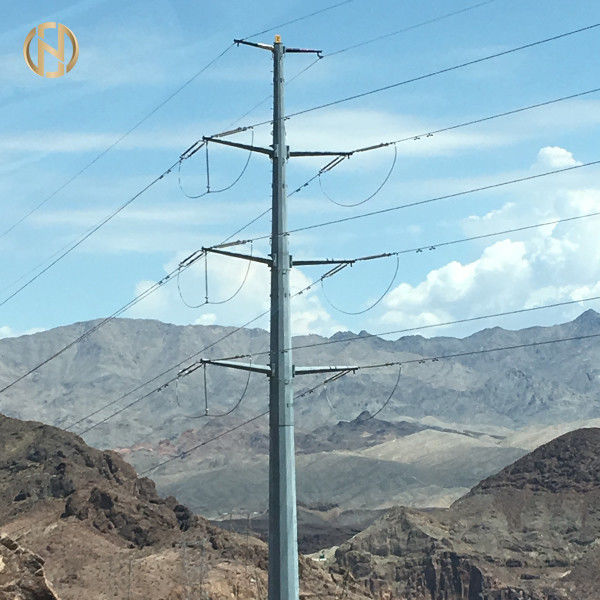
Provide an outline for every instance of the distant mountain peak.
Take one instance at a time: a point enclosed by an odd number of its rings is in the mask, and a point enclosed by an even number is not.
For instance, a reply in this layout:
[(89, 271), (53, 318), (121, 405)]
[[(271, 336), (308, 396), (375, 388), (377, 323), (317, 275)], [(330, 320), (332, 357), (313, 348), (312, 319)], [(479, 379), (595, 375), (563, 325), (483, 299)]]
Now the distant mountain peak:
[(371, 414), (368, 410), (363, 410), (354, 420), (355, 423), (358, 423), (372, 419)]
[(584, 324), (586, 325), (591, 324), (595, 325), (600, 324), (600, 313), (599, 313), (592, 309), (589, 309), (579, 315), (573, 322), (579, 324)]

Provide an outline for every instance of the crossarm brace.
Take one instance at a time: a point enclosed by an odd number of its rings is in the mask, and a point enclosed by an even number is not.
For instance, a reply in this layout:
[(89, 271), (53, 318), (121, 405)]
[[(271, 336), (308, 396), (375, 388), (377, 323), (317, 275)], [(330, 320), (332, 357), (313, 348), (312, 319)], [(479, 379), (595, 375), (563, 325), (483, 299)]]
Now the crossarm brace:
[(260, 153), (265, 154), (272, 157), (274, 153), (272, 149), (264, 148), (241, 143), (224, 140), (209, 136), (205, 136), (202, 138), (204, 142), (212, 142), (224, 145), (247, 150)]
[(272, 260), (267, 258), (253, 256), (248, 254), (226, 251), (212, 247), (203, 247), (202, 251), (236, 258), (240, 258), (246, 260), (257, 262), (271, 266), (272, 264)]
[[(229, 368), (260, 373), (270, 376), (272, 372), (271, 366), (248, 363), (244, 363), (228, 360), (217, 360), (203, 359), (193, 367), (198, 368), (203, 364), (207, 364)], [(336, 366), (331, 365), (329, 366), (320, 366), (294, 367), (294, 375), (307, 375), (323, 373), (350, 372), (354, 372), (360, 368), (356, 365)], [(192, 371), (188, 369), (185, 374)]]
[(298, 367), (294, 367), (294, 375), (306, 375), (322, 373), (343, 372), (354, 372), (360, 368), (356, 365), (351, 366), (345, 365), (347, 366), (320, 366)]
[(229, 368), (241, 370), (261, 373), (267, 375), (271, 375), (271, 367), (266, 365), (258, 365), (250, 363), (243, 363), (234, 361), (220, 360), (214, 360), (204, 359), (200, 362), (207, 364)]

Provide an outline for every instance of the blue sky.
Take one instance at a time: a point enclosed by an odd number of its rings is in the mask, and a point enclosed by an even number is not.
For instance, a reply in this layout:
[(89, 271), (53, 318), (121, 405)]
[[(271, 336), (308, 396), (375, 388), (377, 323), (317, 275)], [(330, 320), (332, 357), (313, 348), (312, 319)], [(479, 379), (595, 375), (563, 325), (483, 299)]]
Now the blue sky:
[[(89, 0), (5, 6), (0, 41), (0, 185), (3, 231), (72, 176), (230, 44), (234, 37), (242, 37), (328, 6), (323, 2), (233, 2), (133, 1), (125, 3)], [(352, 317), (331, 307), (319, 287), (295, 300), (295, 332), (330, 334), (340, 329), (384, 331), (600, 295), (598, 219), (586, 220), (401, 256), (397, 277), (390, 292), (374, 310)], [(270, 205), (269, 159), (255, 154), (241, 182), (227, 192), (191, 200), (181, 193), (176, 172), (166, 177), (92, 237), (0, 309), (0, 336), (13, 335), (109, 315), (199, 247), (220, 241)], [(11, 284), (88, 229), (168, 167), (198, 137), (223, 130), (271, 92), (271, 56), (266, 52), (241, 46), (231, 50), (85, 172), (0, 241), (3, 299), (13, 288)], [(347, 149), (398, 138), (598, 87), (599, 28), (476, 65), (290, 119), (286, 128), (291, 149)], [(291, 229), (599, 159), (598, 141), (600, 95), (592, 94), (579, 99), (398, 145), (396, 167), (383, 190), (363, 206), (345, 209), (330, 203), (316, 182), (288, 200)], [(286, 86), (286, 108), (289, 113), (599, 22), (600, 4), (586, 0), (496, 0), (472, 10), (320, 61)], [(289, 236), (295, 257), (350, 257), (435, 243), (600, 210), (599, 167), (590, 168)], [(284, 43), (329, 52), (467, 7), (477, 2), (356, 0), (280, 29)], [(166, 286), (123, 316), (156, 318), (172, 323), (242, 324), (268, 307), (268, 272), (260, 265), (253, 265), (243, 291), (229, 304), (190, 309), (182, 303), (175, 285)], [(22, 44), (31, 27), (48, 20), (64, 23), (76, 34), (81, 48), (78, 63), (68, 75), (54, 80), (38, 77), (23, 63)], [(395, 152), (390, 148), (348, 159), (322, 180), (324, 190), (337, 201), (352, 203), (371, 194), (386, 176)], [(391, 259), (356, 266), (327, 281), (327, 298), (348, 312), (364, 309), (388, 286), (397, 264)], [(465, 335), (484, 326), (518, 327), (567, 321), (586, 308), (600, 309), (598, 302), (424, 332), (428, 334)], [(209, 260), (211, 298), (218, 301), (236, 290), (246, 266), (230, 259)], [(211, 147), (211, 185), (225, 186), (238, 175), (246, 159), (245, 152)], [(200, 193), (206, 186), (203, 152), (182, 164), (181, 181), (188, 194)], [(205, 294), (202, 264), (181, 275), (181, 289), (189, 304), (200, 302)], [(310, 178), (326, 161), (293, 158), (287, 171), (290, 191)], [(286, 72), (289, 79), (313, 61), (310, 56), (287, 55)], [(320, 275), (322, 269), (295, 269), (293, 284), (296, 290)], [(270, 100), (240, 121), (244, 125), (270, 118)], [(270, 230), (267, 216), (243, 233), (244, 237), (259, 236)], [(269, 126), (256, 128), (254, 143), (268, 145)], [(269, 250), (263, 241), (253, 251), (264, 254)], [(256, 40), (272, 42), (274, 31)], [(248, 143), (248, 131), (234, 139)]]

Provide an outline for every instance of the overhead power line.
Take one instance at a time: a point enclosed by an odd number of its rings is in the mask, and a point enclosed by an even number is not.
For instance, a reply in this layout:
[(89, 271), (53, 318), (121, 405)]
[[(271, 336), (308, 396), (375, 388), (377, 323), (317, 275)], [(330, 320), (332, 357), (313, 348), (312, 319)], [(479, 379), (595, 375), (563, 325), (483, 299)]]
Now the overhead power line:
[[(177, 267), (155, 284), (118, 309), (108, 317), (102, 320), (98, 324), (75, 339), (40, 363), (30, 369), (25, 373), (2, 388), (0, 388), (0, 394), (9, 389), (19, 382), (64, 353), (67, 350), (85, 339), (99, 329), (154, 292), (160, 287), (174, 278), (178, 279), (181, 272), (189, 267), (202, 257), (202, 252), (195, 252), (183, 261)], [(221, 244), (227, 243), (270, 212), (271, 206), (239, 228), (222, 241)], [(109, 406), (114, 404), (128, 396), (172, 370), (172, 368), (144, 383), (104, 406)], [(268, 313), (268, 311), (251, 320), (232, 333), (251, 324)], [(169, 170), (164, 172), (156, 181), (161, 178), (168, 172), (173, 169), (173, 165)], [(92, 229), (86, 234), (87, 238), (93, 233)], [(185, 363), (185, 359), (173, 368)], [(61, 255), (61, 257), (69, 253), (71, 249)], [(307, 290), (302, 290), (297, 294), (301, 294)], [(299, 190), (288, 194), (291, 196)], [(101, 408), (90, 416), (97, 414)], [(127, 203), (131, 203), (134, 199), (130, 199)], [(307, 289), (314, 285), (310, 284)], [(97, 226), (94, 231), (100, 228)], [(123, 206), (117, 211), (122, 210)], [(85, 240), (81, 239), (79, 243)]]
[[(71, 429), (108, 408), (115, 405), (121, 400), (134, 393), (149, 384), (159, 379), (210, 349), (267, 315), (270, 311), (266, 310), (250, 320), (228, 332), (214, 341), (180, 361), (176, 364), (160, 373), (151, 379), (139, 385), (120, 397), (105, 404), (101, 407), (71, 423), (64, 427), (67, 429)], [(145, 399), (151, 395), (164, 389), (177, 380), (180, 374), (163, 383), (149, 392), (139, 397), (83, 430), (78, 432), (80, 436), (117, 416)], [(294, 297), (304, 294), (312, 288), (325, 277), (327, 277), (329, 272), (323, 275), (292, 295)], [(241, 354), (233, 358), (243, 357)]]
[(399, 87), (405, 85), (477, 64), (514, 53), (561, 39), (591, 30), (600, 27), (600, 23), (596, 23), (588, 26), (566, 32), (540, 40), (522, 45), (511, 49), (495, 53), (478, 58), (422, 75), (362, 92), (315, 106), (288, 114), (286, 117), (290, 118), (350, 101)]
[(486, 1), (475, 4), (416, 23), (400, 29), (367, 39), (333, 51), (324, 53), (323, 58), (334, 56), (380, 41), (391, 38), (404, 33), (435, 23), (445, 20), (451, 17), (466, 13), (493, 3), (497, 0), (486, 0)]
[[(530, 312), (551, 308), (561, 307), (600, 300), (600, 295), (576, 300), (565, 301), (538, 306), (488, 314), (408, 328), (398, 329), (369, 334), (365, 334), (352, 338), (337, 340), (329, 340), (317, 343), (293, 346), (293, 349), (302, 349), (355, 341), (383, 336), (406, 333), (440, 327), (460, 324)], [(592, 213), (548, 221), (536, 224), (523, 226), (491, 233), (468, 237), (450, 241), (434, 242), (417, 247), (350, 259), (348, 263), (364, 261), (427, 250), (432, 250), (440, 247), (512, 233), (547, 226), (594, 217), (600, 216), (600, 211)], [(142, 383), (96, 410), (74, 422), (64, 426), (68, 430), (82, 422), (96, 415), (150, 384), (197, 357), (213, 345), (208, 347), (203, 348), (160, 373), (151, 379)], [(267, 314), (266, 311), (230, 332), (215, 342), (215, 344), (229, 337), (255, 322)], [(266, 351), (243, 356), (247, 358), (251, 358), (267, 355)], [(270, 211), (266, 209), (256, 220)], [(241, 230), (237, 230), (230, 238), (235, 237)], [(307, 290), (302, 290), (295, 295), (303, 294)]]
[[(34, 206), (15, 222), (0, 233), (0, 239), (8, 234), (67, 187), (104, 156), (112, 150), (182, 91), (186, 88), (234, 47), (232, 43), (227, 46), (166, 97), (108, 146), (87, 163), (78, 171), (70, 177), (60, 186)], [(250, 39), (259, 35), (305, 20), (354, 1), (355, 0), (346, 0), (309, 13), (243, 38)]]
[[(84, 340), (96, 331), (120, 315), (170, 281), (183, 270), (187, 269), (195, 263), (203, 255), (195, 253), (157, 282), (123, 306), (82, 334), (29, 370), (0, 389), (0, 395), (59, 356), (72, 347)], [(263, 212), (246, 224), (238, 229), (224, 240), (224, 243), (230, 240), (269, 212), (270, 209)]]
[(178, 271), (179, 267), (165, 276), (159, 281), (137, 296), (125, 305), (118, 309), (109, 316), (101, 320), (95, 325), (48, 357), (0, 389), (0, 394), (5, 392), (24, 379), (59, 356), (72, 347), (86, 339), (96, 331), (145, 298), (170, 280)]
[(511, 233), (515, 233), (564, 223), (581, 220), (600, 216), (600, 210), (596, 212), (562, 218), (535, 224), (521, 226), (496, 232), (471, 236), (453, 240), (441, 242), (436, 242), (408, 249), (397, 251), (397, 254), (404, 254), (416, 252), (418, 253), (427, 250), (435, 250), (441, 247), (478, 240), (501, 236)]
[(343, 1), (327, 6), (323, 8), (307, 14), (278, 24), (271, 27), (242, 38), (242, 40), (248, 40), (270, 32), (276, 31), (281, 28), (324, 13), (333, 9), (352, 3), (355, 0), (343, 0)]
[[(290, 234), (355, 220), (408, 208), (432, 203), (463, 196), (479, 192), (500, 188), (506, 186), (542, 178), (552, 175), (569, 172), (587, 167), (599, 165), (600, 160), (596, 160), (581, 164), (549, 171), (542, 173), (504, 181), (457, 192), (427, 199), (408, 203), (337, 219), (296, 228), (291, 229), (286, 233)], [(253, 238), (253, 241), (269, 238), (268, 235)]]
[[(308, 344), (299, 344), (292, 347), (293, 350), (312, 348), (342, 343), (351, 343), (376, 337), (380, 338), (384, 336), (402, 334), (430, 329), (474, 322), (494, 318), (509, 316), (526, 313), (596, 301), (600, 301), (600, 296), (593, 296), (574, 300), (563, 301), (543, 305), (487, 314), (412, 327), (385, 331), (370, 334), (368, 333), (362, 333), (357, 336), (349, 338), (330, 340)], [(253, 354), (252, 357), (258, 356), (258, 354)]]
[(581, 220), (600, 216), (600, 210), (595, 212), (555, 219), (534, 224), (525, 225), (499, 231), (476, 235), (447, 241), (437, 242), (432, 242), (419, 246), (399, 250), (395, 250), (348, 259), (343, 260), (344, 267), (361, 262), (376, 260), (412, 253), (421, 253), (427, 250), (432, 251), (442, 247), (505, 235), (511, 233), (516, 233), (569, 222), (573, 222)]
[[(488, 116), (426, 132), (409, 136), (395, 140), (359, 148), (347, 152), (350, 154), (373, 150), (398, 143), (414, 140), (424, 137), (430, 137), (435, 134), (444, 132), (467, 126), (534, 109), (599, 92), (600, 87), (589, 90), (519, 108)], [(121, 206), (112, 214), (92, 229), (87, 232), (76, 241), (65, 246), (50, 257), (51, 262), (19, 288), (0, 301), (0, 306), (2, 306), (28, 286), (73, 250), (132, 202), (148, 188), (145, 188)], [(291, 193), (297, 193), (322, 175), (324, 171), (323, 169)], [(28, 273), (34, 272), (46, 263), (41, 263), (3, 289), (6, 290), (26, 277)], [(172, 170), (174, 166), (181, 164), (181, 159), (147, 186), (150, 187)], [(256, 239), (265, 239), (269, 236), (263, 236), (263, 238), (253, 238)], [(191, 147), (200, 142), (198, 139)], [(271, 210), (269, 208), (263, 215)], [(543, 226), (542, 224), (531, 227)], [(573, 217), (575, 218), (586, 218), (585, 217)]]
[[(140, 473), (140, 475), (144, 476), (160, 467), (173, 461), (186, 457), (194, 451), (219, 439), (269, 414), (269, 409), (233, 427), (226, 430), (183, 451), (174, 456), (168, 458), (154, 466)], [(327, 378), (318, 384), (295, 395), (295, 401), (299, 400), (309, 395), (335, 378), (339, 378), (339, 374)]]
[[(335, 204), (344, 207), (354, 207), (365, 203), (378, 194), (389, 180), (396, 164), (397, 152), (397, 144), (405, 142), (430, 138), (437, 134), (513, 115), (585, 96), (594, 93), (600, 92), (600, 87), (588, 90), (506, 111), (435, 129), (392, 140), (386, 141), (341, 152), (339, 156), (327, 164), (317, 173), (293, 192), (300, 191), (308, 186), (314, 181), (318, 179), (321, 190), (325, 197)], [(394, 158), (391, 167), (383, 181), (372, 194), (357, 202), (347, 203), (339, 202), (330, 197), (323, 187), (321, 177), (355, 154), (381, 149), (390, 146), (394, 146)]]
[(172, 165), (135, 194), (123, 203), (104, 218), (91, 229), (77, 239), (76, 241), (69, 245), (61, 252), (48, 264), (44, 268), (7, 296), (0, 302), (1, 307), (30, 285), (79, 246), (121, 212), (154, 185), (165, 177), (177, 165), (179, 161), (175, 161)]
[[(550, 221), (544, 223), (516, 228), (502, 232), (498, 232), (491, 234), (487, 234), (480, 236), (472, 236), (472, 238), (464, 238), (460, 240), (456, 240), (449, 242), (436, 243), (435, 246), (447, 245), (473, 239), (480, 239), (484, 237), (490, 237), (494, 235), (516, 231), (520, 231), (534, 227), (538, 227), (585, 218), (598, 215), (600, 212), (598, 213), (591, 213), (587, 215), (583, 215)], [(188, 357), (173, 367), (169, 369), (152, 379), (131, 390), (124, 395), (109, 403), (88, 416), (85, 417), (81, 420), (94, 416), (106, 408), (115, 404), (129, 395), (140, 389), (146, 385), (156, 380), (179, 366), (199, 355), (204, 349)], [(515, 314), (519, 312), (525, 312), (531, 310), (537, 310), (544, 307), (536, 307), (529, 309), (521, 309), (507, 313), (498, 313), (494, 315), (487, 315), (454, 322), (450, 322), (414, 328), (407, 330), (397, 330), (372, 335), (386, 335), (431, 327), (455, 324), (497, 316), (503, 316), (507, 314)], [(57, 354), (51, 357), (42, 363), (38, 365), (18, 379), (12, 382), (6, 387), (4, 389), (0, 389), (0, 394), (11, 387), (19, 381), (41, 367), (54, 358), (76, 343), (82, 340), (78, 339), (64, 348)], [(233, 333), (257, 320), (266, 314), (265, 312), (232, 332)], [(588, 301), (584, 298), (583, 300), (571, 301), (564, 303), (558, 303), (550, 306), (561, 306), (574, 303)], [(126, 305), (126, 306), (112, 314), (114, 315), (106, 319), (109, 320), (120, 314), (130, 306)], [(420, 248), (408, 249), (397, 252), (400, 253), (405, 253), (419, 250)], [(251, 222), (254, 222), (269, 212), (269, 208)], [(227, 238), (231, 239), (237, 235), (243, 228), (242, 228)], [(77, 425), (80, 421), (70, 424), (69, 427)], [(370, 257), (360, 257), (356, 260), (363, 260)], [(170, 277), (178, 271), (174, 270), (169, 276)], [(269, 236), (263, 236), (258, 239), (263, 239)], [(561, 172), (566, 169), (561, 169), (556, 172)], [(570, 167), (565, 170), (569, 170), (574, 167)], [(542, 175), (532, 176), (533, 177), (538, 177)], [(593, 300), (597, 298), (592, 298), (588, 300)], [(361, 338), (351, 338), (354, 339), (363, 339)], [(597, 163), (588, 163), (592, 165)], [(296, 190), (297, 192), (302, 186)], [(87, 337), (88, 333), (84, 335)], [(198, 255), (199, 258), (202, 255)], [(524, 179), (529, 179), (529, 177)], [(101, 323), (103, 324), (107, 321)]]
[[(569, 306), (596, 301), (600, 301), (600, 296), (593, 296), (572, 300), (561, 301), (533, 307), (522, 308), (476, 316), (417, 326), (374, 333), (362, 333), (358, 335), (336, 339), (328, 339), (321, 342), (314, 342), (307, 344), (297, 344), (292, 346), (292, 350), (308, 349), (338, 344), (352, 343), (385, 336), (409, 333), (430, 329), (474, 322), (495, 318), (510, 316), (554, 308)], [(267, 350), (238, 355), (238, 359), (254, 359), (259, 357), (269, 355)]]
[[(117, 404), (121, 401), (139, 391), (146, 386), (157, 381), (174, 370), (180, 368), (187, 362), (192, 360), (216, 345), (257, 321), (268, 314), (268, 311), (264, 311), (252, 319), (239, 326), (207, 345), (151, 378), (136, 386), (120, 396), (103, 405), (99, 408), (68, 424), (64, 425), (64, 429), (71, 430), (85, 421), (99, 414), (108, 408)], [(145, 394), (126, 406), (113, 413), (84, 431), (79, 432), (79, 436), (88, 431), (113, 418), (125, 410), (138, 403), (150, 395), (162, 388), (162, 384), (149, 393)], [(176, 377), (169, 380), (169, 384), (175, 381)]]
[(125, 132), (122, 134), (112, 143), (92, 159), (54, 191), (33, 207), (9, 227), (0, 234), (1, 238), (9, 233), (35, 212), (41, 208), (80, 176), (127, 137), (137, 129), (165, 105), (209, 68), (230, 50), (235, 45), (231, 44), (221, 52), (187, 80)]
[[(305, 114), (361, 98), (420, 81), (464, 68), (518, 52), (527, 49), (555, 41), (594, 29), (600, 27), (600, 23), (590, 25), (522, 45), (503, 51), (491, 54), (475, 59), (454, 65), (387, 85), (363, 91), (353, 95), (341, 98), (325, 103), (287, 114), (284, 118), (288, 119)], [(271, 124), (272, 120), (268, 119), (263, 121), (252, 123), (238, 129), (245, 130), (255, 127)]]
[[(414, 327), (392, 330), (370, 334), (361, 334), (354, 337), (302, 344), (292, 346), (292, 350), (307, 349), (335, 344), (345, 344), (388, 335), (407, 333), (428, 329), (479, 321), (488, 319), (515, 315), (553, 308), (562, 307), (600, 300), (600, 296), (595, 296), (579, 299), (552, 303), (539, 306), (517, 309), (442, 322)], [(204, 352), (267, 314), (266, 311), (253, 320), (239, 327), (165, 371), (134, 389), (130, 393), (137, 391), (146, 385), (155, 381), (166, 374), (199, 356)], [(124, 412), (153, 394), (164, 389), (177, 380), (179, 375), (173, 378), (121, 408), (84, 430), (77, 433), (82, 435)], [(469, 352), (458, 354), (416, 359), (411, 361), (398, 361), (391, 363), (383, 363), (374, 366), (400, 366), (414, 362), (430, 361), (473, 354)], [(99, 413), (103, 410), (115, 404), (126, 396), (122, 397), (107, 404), (66, 427), (66, 429), (71, 429), (78, 424)], [(233, 357), (227, 357), (219, 360), (244, 359), (253, 359), (268, 355), (268, 350), (237, 355)], [(520, 345), (513, 347), (503, 347), (495, 349), (482, 351), (482, 354), (498, 350), (528, 347), (530, 345)], [(315, 285), (313, 281), (308, 287), (294, 295), (298, 295)], [(557, 339), (557, 341), (569, 341), (576, 338)], [(587, 335), (580, 338), (587, 339)], [(597, 334), (589, 337), (598, 337)]]
[[(600, 300), (600, 296), (549, 304), (543, 306), (520, 309), (416, 327), (394, 330), (372, 334), (364, 334), (352, 338), (335, 340), (328, 340), (323, 342), (293, 346), (294, 350), (340, 343), (347, 343), (388, 335), (469, 322), (490, 318), (517, 314), (549, 308), (570, 305), (595, 300)], [(443, 359), (455, 358), (483, 354), (505, 350), (511, 350), (527, 348), (556, 343), (598, 338), (600, 334), (592, 334), (583, 336), (578, 336), (500, 347), (407, 360), (382, 363), (375, 365), (368, 365), (360, 367), (362, 369), (389, 366), (399, 366), (416, 363), (433, 362)], [(265, 411), (213, 437), (208, 439), (161, 463), (141, 473), (144, 475), (169, 462), (186, 456), (195, 450), (239, 429), (252, 422), (267, 415), (269, 411)], [(114, 417), (153, 394), (164, 389), (179, 378), (174, 377), (112, 414), (79, 433), (81, 435)], [(150, 380), (142, 384), (130, 392), (131, 393), (152, 382), (200, 354), (209, 348), (267, 314), (266, 312), (206, 347)], [(66, 429), (71, 429), (78, 424), (125, 397), (125, 396), (70, 424)], [(300, 394), (297, 398), (312, 392), (333, 380), (339, 378), (339, 373), (325, 380), (313, 388), (309, 392)], [(269, 353), (264, 352), (240, 355), (239, 358), (257, 357)]]
[[(467, 195), (483, 191), (495, 189), (519, 183), (539, 179), (553, 175), (569, 172), (588, 167), (595, 166), (600, 164), (600, 160), (596, 160), (576, 165), (548, 171), (541, 173), (508, 180), (474, 188), (421, 200), (385, 208), (350, 216), (290, 229), (284, 234), (286, 235), (356, 220), (397, 211), (402, 209), (424, 205)], [(270, 235), (265, 234), (244, 240), (244, 242), (257, 241), (270, 238)], [(566, 220), (574, 220), (578, 218), (585, 218), (586, 214), (582, 216), (570, 218)], [(595, 216), (594, 212), (588, 216)], [(563, 220), (557, 220), (558, 223)], [(535, 227), (544, 225), (542, 224)]]
[(600, 337), (600, 333), (592, 334), (582, 335), (518, 344), (495, 347), (484, 349), (437, 355), (430, 357), (424, 357), (417, 359), (410, 359), (399, 361), (392, 361), (375, 364), (359, 365), (356, 370), (364, 370), (382, 368), (394, 366), (403, 366), (409, 364), (423, 364), (429, 362), (436, 362), (441, 360), (481, 355), (497, 352), (531, 348), (560, 343), (596, 339)]
[[(456, 353), (398, 361), (359, 366), (353, 371), (391, 367), (417, 363), (420, 364), (442, 360), (486, 354), (496, 352), (516, 350), (567, 342), (600, 338), (600, 333), (563, 338), (506, 346)], [(186, 457), (196, 450), (213, 442), (267, 415), (270, 411), (264, 411), (226, 430), (160, 462), (139, 474), (143, 476), (169, 463)], [(332, 381), (340, 377), (339, 373), (297, 395), (295, 399), (300, 399), (312, 393)], [(381, 412), (389, 403), (397, 387), (397, 383), (384, 405), (377, 412)]]
[[(496, 2), (496, 0), (488, 0), (464, 8), (459, 10), (437, 16), (432, 18), (386, 34), (365, 40), (331, 52), (324, 52), (317, 58), (306, 66), (301, 69), (293, 76), (286, 80), (288, 84), (292, 82), (324, 59), (379, 41), (399, 35), (421, 27), (441, 21), (457, 15), (462, 14), (486, 5)], [(270, 94), (266, 96), (235, 121), (236, 124), (270, 99)], [(249, 37), (241, 39), (251, 39)]]
[(438, 134), (481, 123), (513, 115), (573, 99), (599, 92), (600, 88), (594, 88), (592, 89), (545, 101), (510, 110), (444, 127), (415, 134), (401, 138), (355, 149), (351, 153), (359, 153), (373, 150), (409, 141), (416, 141), (424, 138), (428, 138)]

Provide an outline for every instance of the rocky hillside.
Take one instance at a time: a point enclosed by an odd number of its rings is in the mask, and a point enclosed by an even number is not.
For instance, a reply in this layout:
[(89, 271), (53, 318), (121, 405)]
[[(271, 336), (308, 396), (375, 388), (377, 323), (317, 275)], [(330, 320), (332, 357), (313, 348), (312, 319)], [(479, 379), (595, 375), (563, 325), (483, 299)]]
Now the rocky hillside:
[(337, 549), (330, 565), (341, 574), (349, 570), (353, 578), (373, 594), (390, 593), (395, 597), (419, 600), (573, 600), (592, 600), (598, 597), (600, 553), (600, 428), (578, 430), (559, 437), (485, 480), (446, 510), (419, 511), (405, 508), (394, 508), (368, 528)]
[[(212, 600), (265, 597), (267, 557), (265, 544), (255, 538), (224, 531), (192, 513), (172, 497), (164, 499), (157, 495), (152, 480), (137, 477), (134, 469), (113, 452), (103, 452), (89, 447), (78, 436), (35, 422), (25, 422), (0, 416), (0, 531), (0, 598), (8, 600), (64, 600), (129, 598), (139, 600), (183, 600), (190, 597)], [(351, 600), (365, 598), (363, 591), (343, 584), (343, 577), (330, 575), (314, 562), (303, 558), (301, 562), (303, 594), (340, 595), (345, 588)]]

